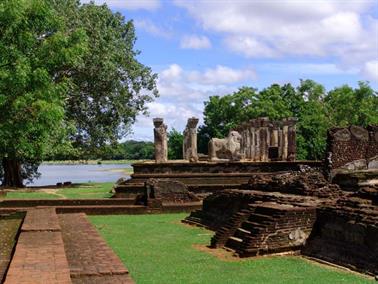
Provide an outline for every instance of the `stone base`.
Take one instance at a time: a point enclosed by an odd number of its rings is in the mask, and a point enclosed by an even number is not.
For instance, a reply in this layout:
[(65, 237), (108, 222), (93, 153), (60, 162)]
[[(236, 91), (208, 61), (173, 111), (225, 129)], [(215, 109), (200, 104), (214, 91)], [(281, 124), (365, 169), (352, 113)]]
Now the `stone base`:
[(145, 183), (150, 179), (167, 179), (181, 182), (187, 186), (188, 190), (202, 198), (214, 192), (224, 189), (235, 188), (233, 189), (242, 188), (247, 185), (251, 177), (256, 173), (274, 173), (298, 171), (309, 168), (321, 170), (322, 163), (318, 161), (307, 161), (285, 162), (281, 161), (271, 162), (252, 162), (248, 161), (228, 162), (230, 161), (206, 162), (202, 161), (197, 163), (191, 163), (187, 161), (176, 160), (164, 163), (146, 162), (133, 164), (134, 172), (129, 180), (117, 183), (114, 188), (116, 198), (135, 198), (145, 192)]

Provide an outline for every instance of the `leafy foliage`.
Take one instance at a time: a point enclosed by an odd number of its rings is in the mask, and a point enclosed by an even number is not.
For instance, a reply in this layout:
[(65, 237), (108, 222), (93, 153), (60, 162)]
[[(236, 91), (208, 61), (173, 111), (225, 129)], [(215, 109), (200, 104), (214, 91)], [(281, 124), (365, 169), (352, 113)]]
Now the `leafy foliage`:
[(26, 177), (28, 172), (35, 173), (35, 167), (30, 167), (26, 164), (36, 164), (42, 157), (50, 141), (59, 135), (64, 129), (64, 103), (69, 85), (69, 81), (66, 75), (62, 72), (64, 68), (74, 68), (82, 63), (81, 59), (86, 50), (87, 38), (83, 30), (79, 29), (68, 30), (61, 18), (45, 1), (33, 0), (5, 0), (0, 3), (0, 111), (0, 157), (5, 165), (5, 159), (12, 162), (18, 170), (21, 163), (25, 165), (22, 172), (16, 175)]
[[(92, 3), (82, 5), (76, 0), (5, 0), (0, 3), (0, 156), (3, 160), (4, 175), (20, 180), (25, 177), (31, 177), (37, 167), (21, 167), (25, 163), (37, 165), (46, 154), (52, 156), (62, 152), (62, 148), (73, 156), (96, 151), (99, 147), (116, 143), (119, 138), (128, 132), (137, 114), (146, 112), (146, 103), (152, 100), (157, 94), (156, 83), (156, 74), (135, 59), (139, 52), (134, 50), (134, 44), (136, 39), (133, 21), (127, 21), (118, 13), (113, 13), (106, 5), (97, 6)], [(15, 162), (5, 163), (4, 158)], [(13, 167), (7, 170), (8, 164)]]
[(336, 88), (327, 93), (323, 86), (311, 80), (301, 80), (299, 85), (296, 89), (290, 84), (281, 85), (275, 84), (260, 91), (256, 89), (248, 87), (241, 88), (235, 93), (221, 97), (217, 96), (210, 97), (209, 101), (205, 102), (204, 119), (204, 125), (199, 128), (199, 151), (206, 153), (208, 140), (212, 137), (225, 137), (230, 130), (244, 121), (263, 116), (276, 120), (291, 116), (298, 118), (297, 135), (298, 159), (323, 159), (326, 143), (326, 130), (333, 126), (359, 125), (378, 124), (378, 99), (377, 95), (367, 82), (359, 82), (359, 88), (354, 89), (346, 85)]
[(183, 159), (183, 134), (173, 128), (168, 134), (168, 158), (173, 160), (174, 159)]
[(158, 75), (152, 73), (150, 68), (145, 66), (136, 60), (139, 51), (134, 50), (134, 44), (136, 39), (134, 26), (132, 21), (126, 21), (120, 13), (113, 13), (106, 5), (98, 6), (92, 3), (79, 6), (76, 0), (59, 1), (55, 0), (50, 0), (57, 11), (64, 14), (66, 23), (72, 29), (83, 28), (88, 38), (88, 51), (83, 58), (83, 63), (69, 70), (71, 83), (66, 104), (66, 119), (76, 127), (71, 136), (74, 145), (90, 151), (107, 143), (114, 143), (128, 132), (138, 113), (146, 112), (146, 103), (152, 101), (157, 94), (155, 81)]

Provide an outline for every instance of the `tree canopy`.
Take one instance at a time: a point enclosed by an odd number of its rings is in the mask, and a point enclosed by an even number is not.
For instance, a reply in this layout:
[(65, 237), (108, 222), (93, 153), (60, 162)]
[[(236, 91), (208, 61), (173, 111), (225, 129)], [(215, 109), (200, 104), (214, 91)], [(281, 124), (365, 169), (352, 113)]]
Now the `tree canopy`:
[(329, 127), (344, 126), (352, 124), (365, 126), (369, 124), (378, 124), (378, 99), (377, 95), (367, 82), (359, 82), (359, 87), (354, 89), (346, 85), (335, 88), (327, 93), (323, 86), (311, 80), (301, 80), (299, 85), (296, 89), (290, 84), (280, 85), (274, 84), (260, 91), (250, 87), (242, 87), (235, 93), (223, 96), (212, 96), (205, 102), (204, 117), (204, 125), (199, 128), (199, 148), (201, 152), (207, 152), (207, 141), (212, 137), (223, 137), (227, 135), (229, 130), (247, 120), (263, 116), (276, 120), (291, 116), (298, 118), (297, 133), (298, 159), (322, 159), (324, 155), (326, 139), (326, 132)]
[(2, 162), (0, 173), (3, 177), (3, 185), (22, 187), (22, 180), (27, 177), (32, 177), (38, 163), (47, 153), (53, 152), (59, 147), (87, 149), (115, 142), (128, 131), (137, 114), (146, 111), (146, 102), (150, 101), (157, 95), (156, 76), (151, 70), (136, 60), (138, 52), (133, 49), (136, 38), (132, 21), (127, 21), (118, 13), (114, 13), (105, 5), (96, 7), (93, 3), (82, 5), (76, 0), (59, 1), (55, 0), (5, 0), (0, 2), (0, 155)]

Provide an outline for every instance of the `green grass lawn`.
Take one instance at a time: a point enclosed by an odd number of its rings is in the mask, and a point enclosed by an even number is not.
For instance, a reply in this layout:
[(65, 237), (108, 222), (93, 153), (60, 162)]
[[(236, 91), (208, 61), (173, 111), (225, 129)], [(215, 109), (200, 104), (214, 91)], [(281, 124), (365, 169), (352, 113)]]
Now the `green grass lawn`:
[(113, 195), (110, 191), (114, 183), (90, 183), (80, 184), (74, 185), (60, 189), (54, 190), (45, 189), (31, 190), (29, 189), (25, 190), (21, 189), (16, 191), (7, 192), (6, 199), (66, 199), (83, 199), (94, 198), (92, 199), (101, 198), (109, 198)]
[(188, 214), (164, 214), (160, 215), (126, 215), (104, 216), (89, 216), (91, 221), (128, 268), (136, 283), (156, 283), (160, 284), (179, 283), (212, 283), (216, 284), (225, 283), (236, 284), (247, 283), (363, 283), (370, 283), (374, 282), (364, 277), (341, 270), (314, 263), (299, 257), (290, 256), (274, 257), (264, 257), (232, 261), (222, 260), (206, 252), (199, 251), (192, 246), (196, 244), (205, 245), (210, 243), (212, 232), (204, 229), (186, 226), (179, 223)]

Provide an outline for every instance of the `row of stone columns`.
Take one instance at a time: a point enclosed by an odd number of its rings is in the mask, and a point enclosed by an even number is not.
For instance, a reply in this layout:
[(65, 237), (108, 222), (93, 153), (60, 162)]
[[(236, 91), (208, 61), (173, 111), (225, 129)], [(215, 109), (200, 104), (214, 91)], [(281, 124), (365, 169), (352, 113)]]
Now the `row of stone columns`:
[(296, 118), (287, 118), (280, 121), (271, 121), (266, 117), (263, 117), (254, 119), (244, 123), (236, 129), (241, 135), (241, 153), (245, 159), (255, 161), (286, 160), (291, 161), (295, 160), (296, 154), (296, 131), (295, 127), (296, 123)]
[[(197, 126), (199, 119), (193, 117), (189, 118), (184, 132), (183, 147), (183, 159), (192, 162), (198, 162), (197, 143)], [(153, 118), (154, 128), (154, 135), (155, 157), (155, 161), (158, 163), (167, 162), (168, 160), (167, 129), (167, 125), (165, 125), (162, 118)]]
[[(286, 118), (280, 121), (271, 121), (266, 117), (261, 117), (244, 123), (235, 130), (241, 134), (240, 153), (246, 160), (257, 161), (284, 160), (282, 161), (294, 161), (296, 157), (296, 118)], [(186, 127), (184, 131), (183, 152), (183, 159), (192, 162), (198, 162), (197, 143), (197, 130), (198, 118), (193, 117), (188, 119)], [(164, 123), (162, 118), (153, 118), (154, 128), (155, 157), (156, 163), (167, 162), (168, 158), (167, 133), (167, 127)]]

